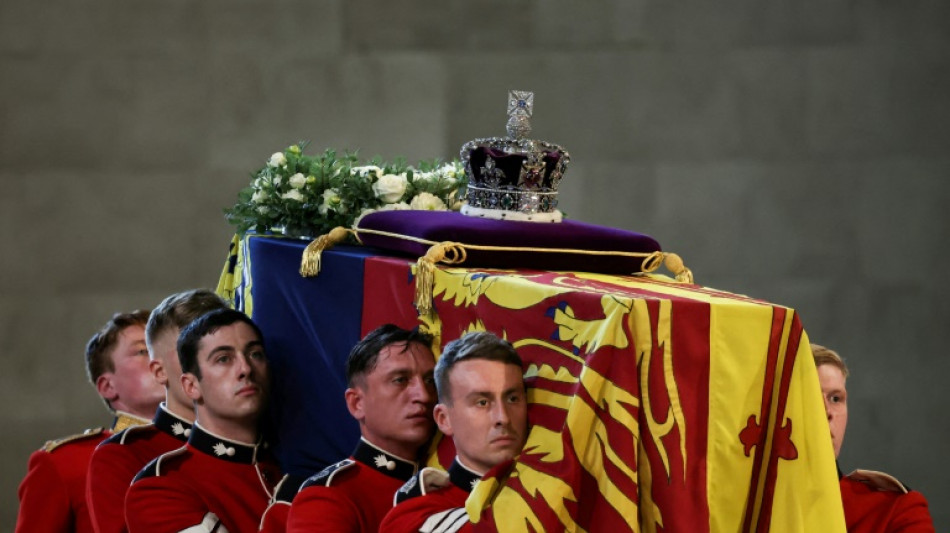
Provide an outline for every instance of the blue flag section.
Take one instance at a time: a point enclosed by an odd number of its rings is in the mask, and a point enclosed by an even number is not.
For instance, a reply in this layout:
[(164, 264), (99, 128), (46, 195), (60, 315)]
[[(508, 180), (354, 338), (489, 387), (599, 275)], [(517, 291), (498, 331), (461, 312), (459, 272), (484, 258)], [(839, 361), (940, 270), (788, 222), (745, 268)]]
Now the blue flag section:
[(267, 431), (284, 470), (295, 475), (307, 475), (350, 455), (359, 437), (358, 424), (349, 415), (344, 402), (346, 356), (360, 338), (363, 293), (363, 262), (374, 253), (365, 247), (340, 246), (323, 253), (322, 275), (305, 279), (298, 274), (302, 253), (307, 243), (302, 241), (251, 235), (244, 238), (240, 251), (243, 262), (239, 309), (249, 313), (264, 333), (273, 381)]

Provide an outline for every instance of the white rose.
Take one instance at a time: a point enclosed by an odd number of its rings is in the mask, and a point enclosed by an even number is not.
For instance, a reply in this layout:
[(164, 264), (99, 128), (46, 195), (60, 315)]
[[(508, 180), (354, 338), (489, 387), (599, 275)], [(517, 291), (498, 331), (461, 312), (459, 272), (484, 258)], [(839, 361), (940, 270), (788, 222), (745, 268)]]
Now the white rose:
[(410, 203), (411, 210), (445, 210), (445, 205), (443, 201), (431, 193), (421, 192), (412, 199)]
[(407, 178), (405, 174), (393, 175), (395, 174), (388, 174), (380, 177), (378, 181), (372, 185), (375, 195), (385, 203), (389, 204), (397, 202), (401, 199), (405, 192), (408, 184)]
[(268, 197), (267, 191), (259, 190), (253, 193), (251, 200), (255, 203), (263, 203)]
[(265, 215), (269, 212), (269, 207), (265, 206), (259, 206), (258, 205), (257, 210), (260, 214)]
[(280, 176), (275, 176), (273, 179), (273, 185), (276, 187), (280, 185), (282, 180), (282, 177)]
[(280, 196), (282, 199), (293, 200), (299, 202), (303, 202), (305, 199), (304, 195), (300, 191), (296, 189), (292, 189)]
[(267, 166), (274, 168), (285, 166), (287, 162), (286, 157), (282, 152), (276, 152), (271, 156)]
[(295, 189), (299, 189), (305, 186), (307, 182), (307, 178), (301, 173), (297, 173), (289, 178), (289, 184)]
[(344, 213), (345, 209), (342, 203), (342, 199), (338, 190), (332, 188), (330, 189), (326, 189), (323, 193), (323, 200), (318, 209), (321, 215), (326, 215), (328, 211), (334, 211), (340, 213)]
[(411, 209), (408, 203), (402, 202), (397, 203), (383, 205), (379, 210), (382, 211), (407, 210)]

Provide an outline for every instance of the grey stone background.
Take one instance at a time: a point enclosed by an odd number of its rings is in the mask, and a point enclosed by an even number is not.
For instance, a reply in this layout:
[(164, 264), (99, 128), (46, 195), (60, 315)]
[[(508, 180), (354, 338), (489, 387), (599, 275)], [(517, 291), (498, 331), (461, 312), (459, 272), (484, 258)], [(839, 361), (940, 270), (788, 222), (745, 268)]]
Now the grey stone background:
[(534, 136), (566, 145), (574, 159), (563, 186), (562, 208), (575, 219), (649, 233), (683, 257), (700, 283), (781, 303), (797, 309), (812, 340), (840, 349), (852, 368), (849, 429), (841, 465), (889, 471), (928, 496), (938, 530), (950, 528), (950, 487), (945, 460), (950, 424), (944, 387), (950, 368), (950, 283), (945, 272), (950, 256), (950, 3), (945, 0), (664, 2), (655, 0), (393, 2), (361, 0), (35, 2), (6, 0), (0, 3), (0, 342), (4, 350), (0, 400), (3, 454), (0, 468), (0, 528), (12, 530), (17, 508), (16, 490), (30, 452), (49, 439), (107, 422), (107, 415), (83, 376), (82, 349), (87, 338), (115, 310), (152, 306), (172, 291), (216, 284), (232, 232), (220, 213), (269, 154), (303, 138), (314, 147), (360, 148), (363, 155), (453, 158), (464, 140), (503, 133), (505, 97), (510, 88), (536, 91)]

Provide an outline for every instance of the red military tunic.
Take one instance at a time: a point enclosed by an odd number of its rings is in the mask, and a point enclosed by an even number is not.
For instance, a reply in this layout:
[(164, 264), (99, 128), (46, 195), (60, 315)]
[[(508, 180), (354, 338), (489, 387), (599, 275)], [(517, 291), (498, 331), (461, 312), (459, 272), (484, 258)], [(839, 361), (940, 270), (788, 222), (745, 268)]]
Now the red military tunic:
[(275, 490), (275, 494), (265, 512), (262, 518), (261, 523), (260, 533), (286, 533), (287, 523), (291, 505), (302, 484), (307, 480), (304, 477), (288, 474), (280, 482)]
[(416, 464), (388, 453), (362, 439), (351, 457), (329, 467), (307, 480), (293, 500), (287, 524), (287, 533), (337, 532), (358, 533), (378, 531), (380, 522), (392, 506), (394, 493), (418, 471)]
[(184, 446), (191, 429), (191, 423), (172, 414), (161, 404), (150, 424), (129, 428), (108, 438), (97, 447), (90, 460), (86, 483), (86, 500), (94, 530), (98, 533), (119, 533), (127, 531), (124, 508), (126, 494), (135, 475), (153, 459), (164, 453)]
[(931, 533), (935, 531), (926, 500), (921, 493), (909, 490), (892, 476), (878, 472), (858, 470), (840, 478), (840, 485), (848, 533)]
[(396, 501), (397, 505), (387, 514), (380, 526), (380, 531), (388, 533), (416, 533), (421, 531), (429, 533), (450, 533), (471, 531), (471, 526), (465, 508), (465, 503), (471, 491), (480, 479), (480, 475), (466, 468), (456, 459), (447, 472), (432, 468), (423, 469), (419, 474), (411, 479), (397, 492)]
[(18, 490), (20, 505), (15, 532), (20, 533), (40, 532), (49, 533), (68, 532), (85, 533), (93, 531), (85, 498), (86, 475), (90, 457), (98, 444), (113, 433), (134, 425), (146, 423), (147, 421), (126, 413), (117, 412), (111, 430), (95, 429), (82, 434), (46, 443), (44, 447), (31, 455), (28, 465), (28, 471)]
[(256, 531), (274, 488), (280, 477), (280, 470), (262, 444), (252, 445), (228, 440), (212, 434), (194, 424), (187, 445), (158, 457), (137, 475), (126, 496), (126, 522), (131, 533), (213, 532), (220, 533), (242, 533)]

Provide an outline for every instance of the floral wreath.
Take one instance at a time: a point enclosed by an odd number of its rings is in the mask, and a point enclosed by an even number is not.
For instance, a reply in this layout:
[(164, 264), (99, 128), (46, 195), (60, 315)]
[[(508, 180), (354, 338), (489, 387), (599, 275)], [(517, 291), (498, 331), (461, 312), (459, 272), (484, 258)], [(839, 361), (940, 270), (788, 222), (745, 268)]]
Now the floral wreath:
[(233, 207), (224, 210), (228, 222), (236, 227), (238, 233), (271, 231), (294, 237), (317, 237), (338, 226), (351, 227), (364, 215), (381, 210), (458, 210), (464, 197), (467, 180), (462, 164), (456, 160), (442, 164), (437, 160), (419, 162), (417, 166), (409, 166), (402, 157), (388, 164), (377, 158), (359, 166), (357, 153), (347, 151), (341, 156), (329, 148), (321, 155), (309, 156), (301, 153), (306, 144), (300, 142), (272, 155), (265, 166), (253, 173), (250, 185), (239, 192), (238, 201)]

